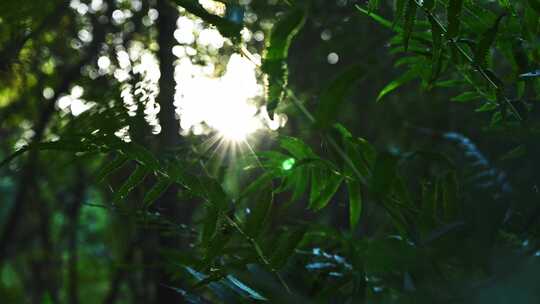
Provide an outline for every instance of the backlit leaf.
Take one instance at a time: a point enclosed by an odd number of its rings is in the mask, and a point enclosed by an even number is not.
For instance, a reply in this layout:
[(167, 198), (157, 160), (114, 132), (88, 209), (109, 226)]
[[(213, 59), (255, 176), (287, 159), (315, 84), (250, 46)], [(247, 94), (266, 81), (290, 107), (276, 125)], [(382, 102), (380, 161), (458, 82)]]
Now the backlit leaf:
[(357, 10), (366, 15), (370, 17), (375, 21), (385, 27), (389, 29), (393, 29), (397, 32), (401, 32), (402, 30), (401, 28), (396, 26), (395, 28), (391, 22), (381, 16), (367, 10), (358, 5), (356, 5)]
[(147, 207), (151, 204), (163, 194), (163, 192), (173, 183), (167, 178), (161, 177), (145, 195), (143, 201), (144, 206)]
[(98, 182), (101, 181), (107, 176), (111, 174), (120, 168), (128, 161), (128, 157), (125, 155), (118, 155), (114, 160), (108, 163), (103, 167), (100, 170), (96, 176), (96, 179)]
[(411, 81), (417, 77), (418, 75), (418, 70), (414, 69), (410, 69), (398, 78), (394, 80), (388, 84), (382, 89), (377, 98), (377, 102), (379, 102), (382, 98), (388, 94), (401, 86), (406, 83)]
[(148, 169), (146, 167), (138, 165), (133, 172), (123, 184), (116, 192), (113, 199), (113, 202), (118, 202), (126, 198), (129, 193), (139, 184), (142, 182), (148, 173)]
[(286, 136), (282, 136), (279, 141), (281, 147), (286, 150), (294, 157), (299, 160), (306, 158), (311, 158), (316, 157), (315, 153), (313, 152), (311, 148), (298, 138), (290, 137)]
[(499, 27), (501, 21), (505, 14), (501, 14), (496, 20), (492, 27), (485, 32), (483, 34), (475, 50), (474, 55), (474, 60), (477, 65), (483, 67), (487, 65), (487, 57), (489, 50), (492, 46), (494, 44)]
[(268, 220), (272, 208), (273, 202), (273, 197), (272, 192), (268, 189), (264, 189), (256, 198), (252, 200), (254, 204), (250, 204), (250, 211), (247, 215), (246, 223), (245, 228), (246, 233), (253, 237), (257, 237), (263, 229)]
[(314, 169), (319, 174), (312, 174), (312, 190), (310, 196), (309, 208), (315, 211), (319, 210), (323, 208), (329, 203), (331, 199), (338, 189), (343, 179), (342, 177), (332, 172), (330, 174), (326, 174), (320, 170)]
[(282, 268), (287, 261), (287, 260), (294, 252), (302, 240), (306, 231), (303, 229), (296, 229), (296, 230), (282, 234), (277, 243), (273, 254), (270, 260), (271, 265), (276, 269)]
[(470, 92), (466, 92), (462, 93), (459, 95), (452, 98), (451, 100), (457, 102), (465, 102), (481, 98), (482, 96), (477, 93), (478, 92), (471, 91)]
[(340, 106), (351, 89), (357, 80), (364, 74), (364, 70), (359, 66), (352, 66), (336, 77), (325, 90), (321, 93), (320, 102), (316, 114), (316, 120), (320, 128), (326, 128), (330, 126), (335, 119), (341, 108)]
[(273, 27), (266, 47), (263, 55), (262, 68), (267, 77), (267, 111), (272, 119), (274, 112), (278, 105), (284, 97), (288, 79), (288, 71), (286, 61), (288, 57), (289, 48), (293, 39), (305, 23), (306, 11), (303, 7), (295, 7), (285, 14)]

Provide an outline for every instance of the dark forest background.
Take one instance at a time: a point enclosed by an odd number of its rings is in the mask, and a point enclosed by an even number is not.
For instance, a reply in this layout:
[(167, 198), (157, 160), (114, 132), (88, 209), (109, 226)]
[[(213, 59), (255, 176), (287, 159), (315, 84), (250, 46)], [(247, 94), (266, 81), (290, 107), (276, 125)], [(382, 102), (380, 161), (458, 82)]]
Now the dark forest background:
[[(148, 0), (2, 0), (0, 4), (0, 303), (11, 303), (497, 303), (540, 303), (540, 220), (539, 167), (540, 1), (434, 0), (336, 0)], [(248, 83), (226, 82), (219, 90), (180, 76), (210, 67), (214, 78), (228, 79), (230, 63), (239, 58), (251, 64), (261, 92), (249, 100), (259, 124), (256, 132), (234, 124), (240, 117), (227, 96), (241, 96)], [(179, 103), (188, 93), (216, 123), (235, 127), (233, 136), (208, 122), (191, 126)], [(213, 37), (205, 43), (203, 32)], [(242, 69), (239, 78), (251, 72)]]

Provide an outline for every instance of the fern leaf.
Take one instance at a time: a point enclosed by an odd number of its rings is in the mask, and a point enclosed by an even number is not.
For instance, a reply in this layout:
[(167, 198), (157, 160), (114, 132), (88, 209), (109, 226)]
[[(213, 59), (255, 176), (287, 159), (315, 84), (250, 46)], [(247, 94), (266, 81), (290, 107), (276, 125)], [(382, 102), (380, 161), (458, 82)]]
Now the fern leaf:
[(356, 82), (364, 73), (364, 69), (359, 66), (353, 66), (342, 73), (334, 80), (330, 84), (321, 94), (320, 101), (316, 114), (316, 118), (317, 122), (321, 128), (325, 128), (329, 127), (339, 112), (340, 106), (347, 94)]
[(452, 101), (457, 102), (466, 102), (478, 99), (482, 97), (482, 96), (477, 93), (478, 92), (471, 91), (467, 91), (469, 92), (464, 92), (460, 94), (457, 96), (451, 98)]
[(273, 118), (274, 111), (285, 96), (285, 89), (287, 85), (288, 79), (287, 57), (292, 40), (298, 33), (305, 22), (306, 13), (304, 8), (296, 7), (289, 12), (275, 24), (270, 34), (269, 41), (266, 47), (263, 58), (262, 69), (266, 75), (267, 89), (267, 110), (271, 118)]
[(143, 202), (144, 206), (147, 207), (149, 206), (162, 195), (165, 190), (170, 186), (172, 182), (167, 178), (163, 177), (161, 177), (146, 194), (144, 197)]
[(411, 69), (397, 79), (394, 80), (384, 87), (379, 94), (377, 98), (377, 102), (379, 102), (382, 98), (388, 94), (401, 86), (406, 83), (413, 80), (416, 76), (418, 76), (419, 71), (416, 69)]
[(474, 55), (474, 61), (478, 66), (485, 67), (487, 64), (487, 56), (490, 49), (494, 43), (497, 35), (500, 23), (505, 14), (501, 14), (496, 20), (492, 27), (485, 32), (483, 34), (475, 50)]
[(432, 15), (428, 15), (428, 18), (431, 25), (432, 39), (432, 68), (431, 81), (436, 80), (440, 71), (442, 64), (442, 31), (439, 25)]
[(409, 50), (408, 49), (409, 42), (416, 20), (417, 8), (418, 8), (417, 4), (415, 0), (409, 0), (406, 7), (405, 12), (404, 30), (403, 37), (403, 42), (405, 51)]
[(356, 9), (362, 13), (370, 17), (375, 21), (380, 24), (384, 27), (393, 30), (398, 33), (402, 33), (402, 29), (400, 27), (393, 25), (390, 21), (386, 19), (381, 16), (367, 10), (358, 5), (355, 5)]
[(123, 155), (118, 155), (115, 159), (104, 166), (98, 173), (96, 177), (96, 179), (99, 183), (101, 181), (107, 176), (114, 172), (120, 168), (127, 162), (128, 158), (127, 156)]
[(139, 184), (143, 181), (149, 171), (143, 166), (137, 166), (136, 168), (115, 194), (113, 198), (113, 202), (116, 203), (126, 198), (129, 193)]
[(404, 15), (405, 5), (407, 0), (396, 0), (395, 5), (395, 12), (393, 24), (394, 26), (397, 25), (403, 16)]

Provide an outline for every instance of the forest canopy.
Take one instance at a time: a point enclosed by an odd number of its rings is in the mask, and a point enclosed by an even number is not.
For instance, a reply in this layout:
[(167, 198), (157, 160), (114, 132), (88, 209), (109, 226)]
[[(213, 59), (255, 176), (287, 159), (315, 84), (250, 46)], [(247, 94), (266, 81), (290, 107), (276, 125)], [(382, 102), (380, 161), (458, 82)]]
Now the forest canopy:
[(540, 303), (540, 192), (539, 188), (540, 118), (537, 102), (540, 89), (540, 0), (434, 0), (6, 0), (0, 1), (0, 303), (453, 303)]

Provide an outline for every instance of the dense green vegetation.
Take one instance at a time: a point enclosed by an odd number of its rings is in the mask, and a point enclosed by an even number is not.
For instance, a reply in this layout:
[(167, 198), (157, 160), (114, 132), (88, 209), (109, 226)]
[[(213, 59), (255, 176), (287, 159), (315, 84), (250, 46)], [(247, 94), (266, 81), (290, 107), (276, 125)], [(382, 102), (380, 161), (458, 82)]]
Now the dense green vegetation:
[(0, 10), (0, 303), (15, 303), (540, 303), (540, 206), (539, 202), (540, 128), (537, 105), (540, 88), (540, 1), (434, 0), (357, 1), (291, 0), (74, 0), (68, 1), (2, 0)]

